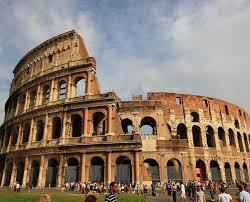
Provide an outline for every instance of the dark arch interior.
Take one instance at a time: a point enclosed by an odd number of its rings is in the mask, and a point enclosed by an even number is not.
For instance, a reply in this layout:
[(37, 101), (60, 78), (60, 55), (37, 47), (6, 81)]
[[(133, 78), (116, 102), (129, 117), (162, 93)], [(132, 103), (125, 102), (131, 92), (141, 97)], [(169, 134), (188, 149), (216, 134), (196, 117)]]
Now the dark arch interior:
[(52, 139), (56, 139), (60, 138), (61, 134), (61, 129), (62, 125), (61, 120), (59, 117), (54, 117), (52, 123), (53, 128), (52, 129)]
[(72, 124), (72, 137), (80, 137), (82, 133), (82, 117), (80, 115), (76, 114), (74, 114), (74, 116), (73, 114), (71, 118)]
[(38, 120), (40, 121), (37, 121), (37, 126), (36, 137), (36, 141), (41, 141), (43, 139), (44, 129), (44, 122), (42, 120)]
[(199, 114), (196, 112), (192, 112), (190, 116), (191, 123), (192, 122), (199, 122)]
[(193, 142), (195, 147), (202, 147), (202, 145), (201, 132), (200, 127), (196, 126), (193, 126), (192, 128), (193, 138)]
[(186, 124), (179, 124), (177, 127), (177, 134), (178, 138), (183, 139), (187, 139), (187, 129), (185, 125)]
[(93, 116), (93, 129), (94, 127), (93, 135), (105, 135), (106, 130), (105, 127), (105, 115), (101, 112), (96, 112)]
[(144, 117), (141, 121), (140, 128), (141, 126), (140, 131), (141, 134), (150, 135), (157, 135), (156, 122), (152, 117)]
[(133, 134), (134, 132), (133, 124), (131, 120), (129, 119), (124, 119), (120, 122), (122, 123), (122, 128), (124, 133), (127, 134)]

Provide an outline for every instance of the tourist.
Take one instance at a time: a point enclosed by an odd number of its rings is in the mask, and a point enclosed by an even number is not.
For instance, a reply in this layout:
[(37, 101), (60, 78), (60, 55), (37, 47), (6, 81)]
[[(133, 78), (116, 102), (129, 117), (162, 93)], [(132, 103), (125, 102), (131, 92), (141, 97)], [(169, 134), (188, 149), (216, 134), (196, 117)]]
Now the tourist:
[(224, 192), (226, 191), (224, 184), (223, 186), (222, 184), (222, 187), (220, 189), (221, 192), (218, 196), (218, 202), (231, 202), (232, 200), (232, 199), (231, 195), (230, 195)]
[(197, 189), (195, 196), (195, 202), (205, 202), (206, 201), (204, 192), (202, 191), (201, 186), (198, 186)]
[[(97, 200), (96, 196), (95, 196), (91, 194), (89, 195), (85, 198), (84, 202), (96, 202)], [(105, 201), (106, 201), (106, 200), (105, 199)]]
[(171, 201), (172, 189), (172, 187), (171, 182), (168, 182), (166, 188), (167, 193), (169, 200), (170, 201)]
[(173, 202), (176, 202), (177, 198), (176, 199), (177, 191), (177, 185), (174, 181), (173, 183), (172, 190), (173, 196), (172, 194), (173, 198)]
[(239, 192), (238, 197), (239, 195), (239, 201), (242, 202), (250, 202), (250, 196), (249, 192), (246, 191), (244, 185), (240, 184), (238, 186)]
[(186, 193), (185, 186), (183, 182), (181, 182), (180, 189), (182, 201), (185, 201), (186, 197)]
[(114, 194), (117, 194), (115, 193), (119, 192), (119, 187), (118, 183), (115, 182), (111, 182), (110, 184), (110, 188), (109, 192), (106, 196), (105, 198), (105, 202), (116, 202), (116, 200)]
[(215, 191), (214, 185), (210, 180), (208, 184), (208, 189), (211, 199), (214, 200), (214, 189)]
[(20, 192), (20, 186), (19, 182), (16, 182), (15, 188), (16, 190), (16, 192)]

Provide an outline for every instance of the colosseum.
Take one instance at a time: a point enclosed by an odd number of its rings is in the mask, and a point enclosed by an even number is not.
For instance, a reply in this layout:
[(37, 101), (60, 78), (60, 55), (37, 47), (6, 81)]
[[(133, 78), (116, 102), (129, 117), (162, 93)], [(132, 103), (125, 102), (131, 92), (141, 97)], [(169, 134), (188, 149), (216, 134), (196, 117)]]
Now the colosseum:
[(73, 30), (54, 37), (42, 43), (27, 53), (18, 63), (14, 69), (14, 76), (10, 88), (9, 97), (5, 105), (5, 119), (0, 128), (0, 178), (1, 186), (9, 186), (13, 181), (17, 181), (23, 185), (27, 183), (39, 187), (61, 187), (66, 181), (95, 182), (107, 182), (116, 181), (122, 183), (137, 183), (150, 184), (154, 182), (165, 182), (169, 180), (187, 181), (192, 180), (208, 180), (219, 181), (240, 180), (249, 182), (250, 156), (249, 144), (250, 138), (250, 117), (247, 112), (240, 107), (222, 100), (205, 96), (160, 92), (149, 92), (145, 100), (140, 95), (132, 96), (131, 100), (125, 101), (121, 100), (115, 92), (102, 93), (96, 75), (96, 60), (90, 56), (80, 35)]

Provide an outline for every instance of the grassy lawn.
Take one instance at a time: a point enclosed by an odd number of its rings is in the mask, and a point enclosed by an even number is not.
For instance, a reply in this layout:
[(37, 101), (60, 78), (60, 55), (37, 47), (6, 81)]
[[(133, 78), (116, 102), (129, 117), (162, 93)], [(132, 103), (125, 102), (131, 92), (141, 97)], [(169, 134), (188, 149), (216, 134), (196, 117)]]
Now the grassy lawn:
[[(31, 193), (23, 192), (18, 193), (10, 192), (0, 192), (0, 201), (3, 202), (35, 202), (39, 201), (40, 197), (41, 194), (36, 192)], [(74, 194), (65, 192), (63, 193), (50, 193), (51, 198), (52, 202), (83, 202), (85, 195), (78, 194)], [(118, 202), (144, 202), (146, 201), (144, 197), (142, 196), (134, 196), (130, 194), (126, 194), (128, 195), (117, 195), (117, 197), (116, 197)], [(103, 202), (104, 200), (104, 195), (99, 195), (97, 201), (99, 202)]]

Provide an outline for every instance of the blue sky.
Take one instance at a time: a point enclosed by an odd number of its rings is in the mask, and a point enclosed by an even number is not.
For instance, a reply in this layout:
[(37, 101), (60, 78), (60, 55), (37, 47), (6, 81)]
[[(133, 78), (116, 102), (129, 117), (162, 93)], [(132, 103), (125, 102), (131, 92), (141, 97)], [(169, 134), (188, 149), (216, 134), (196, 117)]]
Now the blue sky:
[(103, 93), (114, 89), (122, 99), (130, 99), (132, 94), (141, 94), (145, 96), (147, 91), (160, 91), (186, 93), (210, 96), (220, 98), (238, 105), (250, 112), (250, 94), (248, 88), (248, 78), (250, 74), (250, 56), (250, 2), (245, 0), (176, 1), (146, 0), (142, 1), (134, 0), (93, 0), (89, 1), (79, 0), (45, 0), (41, 1), (35, 0), (0, 0), (0, 122), (4, 119), (4, 104), (7, 100), (10, 82), (13, 76), (12, 71), (17, 63), (25, 53), (47, 39), (61, 33), (74, 29), (82, 35), (90, 55), (95, 57), (97, 61), (97, 73)]

